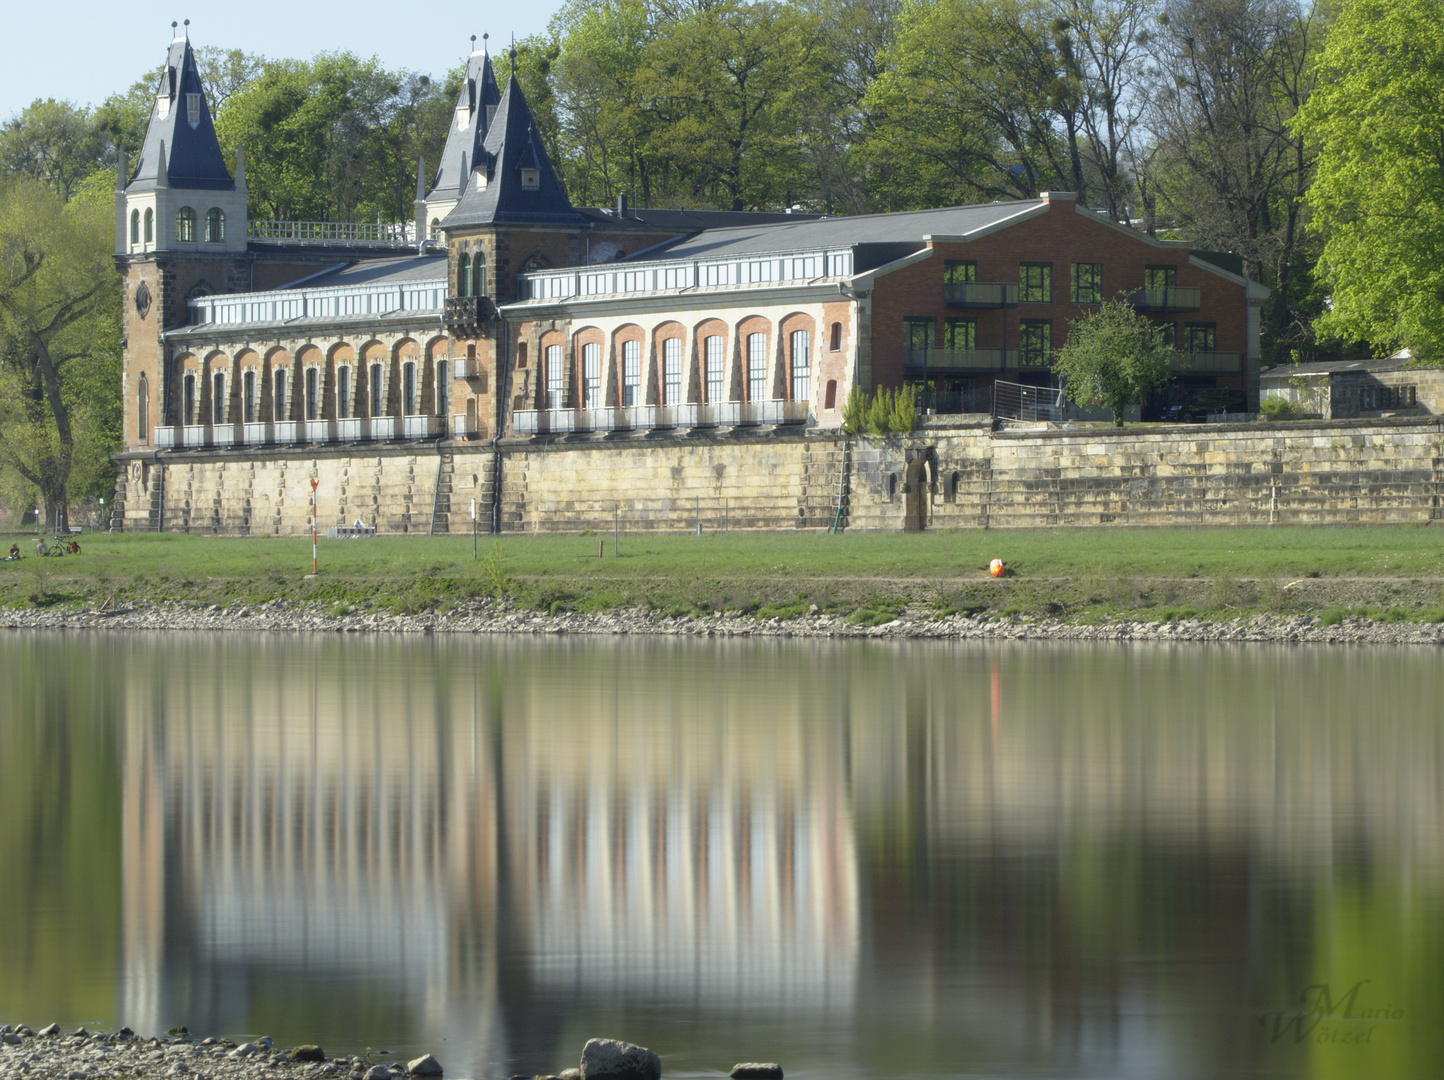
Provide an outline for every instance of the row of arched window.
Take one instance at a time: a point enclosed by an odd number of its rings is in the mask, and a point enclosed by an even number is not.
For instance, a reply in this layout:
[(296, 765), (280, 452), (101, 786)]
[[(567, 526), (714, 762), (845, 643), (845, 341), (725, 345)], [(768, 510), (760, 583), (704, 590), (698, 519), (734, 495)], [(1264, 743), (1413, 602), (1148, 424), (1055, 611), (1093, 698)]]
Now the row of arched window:
[[(817, 370), (811, 318), (794, 315), (783, 321), (778, 351), (774, 356), (771, 325), (758, 329), (758, 321), (747, 320), (729, 348), (728, 334), (701, 328), (690, 347), (680, 324), (655, 330), (654, 353), (644, 362), (644, 341), (630, 335), (616, 344), (610, 381), (604, 373), (602, 341), (584, 339), (600, 333), (590, 329), (574, 333), (570, 351), (558, 334), (543, 335), (540, 366), (535, 383), (537, 408), (554, 409), (645, 405), (715, 404), (729, 401), (756, 402), (768, 400), (812, 401)], [(830, 351), (841, 350), (842, 324), (832, 323), (827, 341)], [(526, 368), (526, 344), (518, 345), (518, 368)], [(835, 408), (831, 399), (822, 407)]]
[[(139, 209), (132, 210), (130, 217), (130, 241), (132, 245), (155, 243), (155, 229), (154, 212), (152, 208), (145, 208), (143, 215)], [(194, 242), (197, 221), (195, 208), (184, 206), (177, 210), (174, 233), (175, 241)], [(221, 209), (213, 207), (206, 212), (204, 241), (211, 243), (219, 243), (225, 241), (225, 215)]]
[(457, 279), (457, 296), (487, 296), (486, 275), (486, 258), (484, 252), (479, 249), (470, 257), (463, 251), (458, 256)]
[[(269, 407), (263, 411), (261, 393), (263, 376), (257, 370), (248, 368), (241, 374), (240, 397), (234, 404), (228, 399), (228, 374), (220, 370), (211, 374), (211, 395), (203, 408), (200, 399), (201, 377), (194, 371), (184, 373), (180, 422), (187, 426), (233, 422), (254, 423), (267, 421), (284, 422), (292, 419), (289, 392), (291, 373), (286, 367), (272, 370), (272, 392)], [(353, 376), (353, 365), (338, 365), (335, 372), (335, 410), (337, 419), (389, 416), (386, 363), (373, 362)], [(315, 365), (304, 368), (300, 419), (315, 420), (323, 418), (326, 391), (321, 368)], [(400, 365), (400, 415), (421, 415), (421, 374), (418, 361), (409, 360)], [(449, 407), (448, 363), (444, 359), (436, 362), (437, 412), (444, 415)], [(144, 442), (148, 423), (148, 389), (142, 377), (138, 395), (139, 423)], [(356, 383), (364, 372), (367, 380), (358, 398)], [(238, 407), (239, 418), (229, 415)]]

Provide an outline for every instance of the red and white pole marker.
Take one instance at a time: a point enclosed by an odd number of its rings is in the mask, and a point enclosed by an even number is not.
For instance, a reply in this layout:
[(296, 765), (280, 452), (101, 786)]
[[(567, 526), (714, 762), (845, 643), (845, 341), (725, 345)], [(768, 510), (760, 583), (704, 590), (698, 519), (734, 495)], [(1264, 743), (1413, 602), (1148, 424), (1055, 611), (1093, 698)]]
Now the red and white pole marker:
[(312, 490), (311, 508), (313, 551), (313, 575), (317, 573), (317, 496), (318, 480), (312, 478), (310, 482)]

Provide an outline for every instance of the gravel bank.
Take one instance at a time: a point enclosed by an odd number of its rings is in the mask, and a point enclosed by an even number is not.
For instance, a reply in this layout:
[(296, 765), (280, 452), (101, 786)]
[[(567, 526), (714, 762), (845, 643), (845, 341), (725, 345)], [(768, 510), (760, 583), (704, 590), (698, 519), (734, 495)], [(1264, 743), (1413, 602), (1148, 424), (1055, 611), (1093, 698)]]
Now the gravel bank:
[(160, 1077), (199, 1080), (316, 1080), (339, 1078), (350, 1080), (390, 1080), (408, 1076), (439, 1077), (443, 1070), (430, 1054), (407, 1063), (374, 1064), (356, 1056), (327, 1059), (316, 1045), (280, 1050), (269, 1037), (241, 1044), (212, 1037), (196, 1040), (185, 1034), (150, 1037), (136, 1036), (128, 1027), (115, 1034), (87, 1032), (84, 1028), (65, 1033), (53, 1024), (36, 1032), (23, 1025), (0, 1027), (0, 1077), (11, 1080), (23, 1077), (50, 1080), (149, 1080)]
[(906, 612), (892, 622), (870, 627), (856, 625), (845, 617), (815, 611), (795, 618), (760, 620), (734, 613), (703, 616), (665, 616), (639, 610), (551, 614), (517, 607), (506, 601), (483, 600), (462, 602), (445, 613), (399, 614), (361, 610), (339, 615), (324, 605), (275, 600), (259, 605), (202, 606), (146, 603), (88, 610), (0, 610), (0, 629), (83, 630), (284, 631), (391, 634), (534, 634), (647, 635), (709, 637), (996, 639), (1086, 641), (1247, 642), (1444, 646), (1444, 623), (1376, 622), (1352, 617), (1327, 626), (1311, 615), (1279, 616), (1264, 614), (1224, 621), (1185, 619), (1163, 623), (1123, 619), (1077, 624), (1055, 619), (961, 614), (938, 618), (925, 612)]

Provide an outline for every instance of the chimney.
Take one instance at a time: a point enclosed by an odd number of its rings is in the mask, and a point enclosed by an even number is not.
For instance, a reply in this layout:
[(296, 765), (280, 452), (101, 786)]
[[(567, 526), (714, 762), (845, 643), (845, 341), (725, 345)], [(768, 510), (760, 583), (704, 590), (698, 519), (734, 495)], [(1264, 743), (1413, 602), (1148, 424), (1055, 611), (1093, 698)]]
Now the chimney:
[(620, 219), (625, 219), (628, 215), (628, 196), (624, 191), (618, 194), (616, 202), (616, 216)]

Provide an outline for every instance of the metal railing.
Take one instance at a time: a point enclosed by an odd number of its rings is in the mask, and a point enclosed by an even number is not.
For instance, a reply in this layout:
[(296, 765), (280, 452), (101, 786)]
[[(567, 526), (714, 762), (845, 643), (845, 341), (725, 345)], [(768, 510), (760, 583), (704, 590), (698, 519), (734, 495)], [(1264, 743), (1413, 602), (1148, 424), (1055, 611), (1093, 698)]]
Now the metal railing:
[(905, 348), (903, 362), (904, 371), (909, 374), (943, 373), (961, 371), (975, 372), (998, 371), (1018, 368), (1018, 351), (997, 349), (962, 349), (942, 347)]
[(1066, 411), (1066, 403), (1061, 389), (1049, 387), (1039, 387), (999, 381), (993, 383), (993, 416), (1000, 418), (1028, 422), (1041, 422), (1061, 419)]
[(1174, 372), (1187, 373), (1239, 373), (1241, 363), (1241, 354), (1233, 352), (1199, 351), (1179, 352), (1170, 367)]
[(496, 318), (496, 309), (491, 299), (483, 296), (455, 296), (446, 298), (444, 304), (444, 321), (447, 326), (479, 326)]
[(1136, 310), (1146, 312), (1188, 312), (1201, 310), (1201, 289), (1194, 287), (1157, 287), (1136, 289), (1128, 294), (1128, 301)]
[(414, 222), (388, 223), (368, 223), (289, 221), (253, 221), (249, 221), (248, 234), (250, 238), (270, 242), (302, 244), (381, 244), (400, 247), (413, 245), (417, 242)]
[(1016, 307), (1019, 302), (1019, 288), (1018, 284), (969, 282), (943, 285), (945, 306), (959, 308), (997, 308)]
[(524, 435), (714, 427), (719, 426), (757, 426), (803, 424), (810, 418), (809, 402), (770, 399), (756, 402), (721, 402), (709, 405), (693, 403), (671, 406), (598, 407), (586, 409), (516, 410), (512, 413), (514, 432)]

